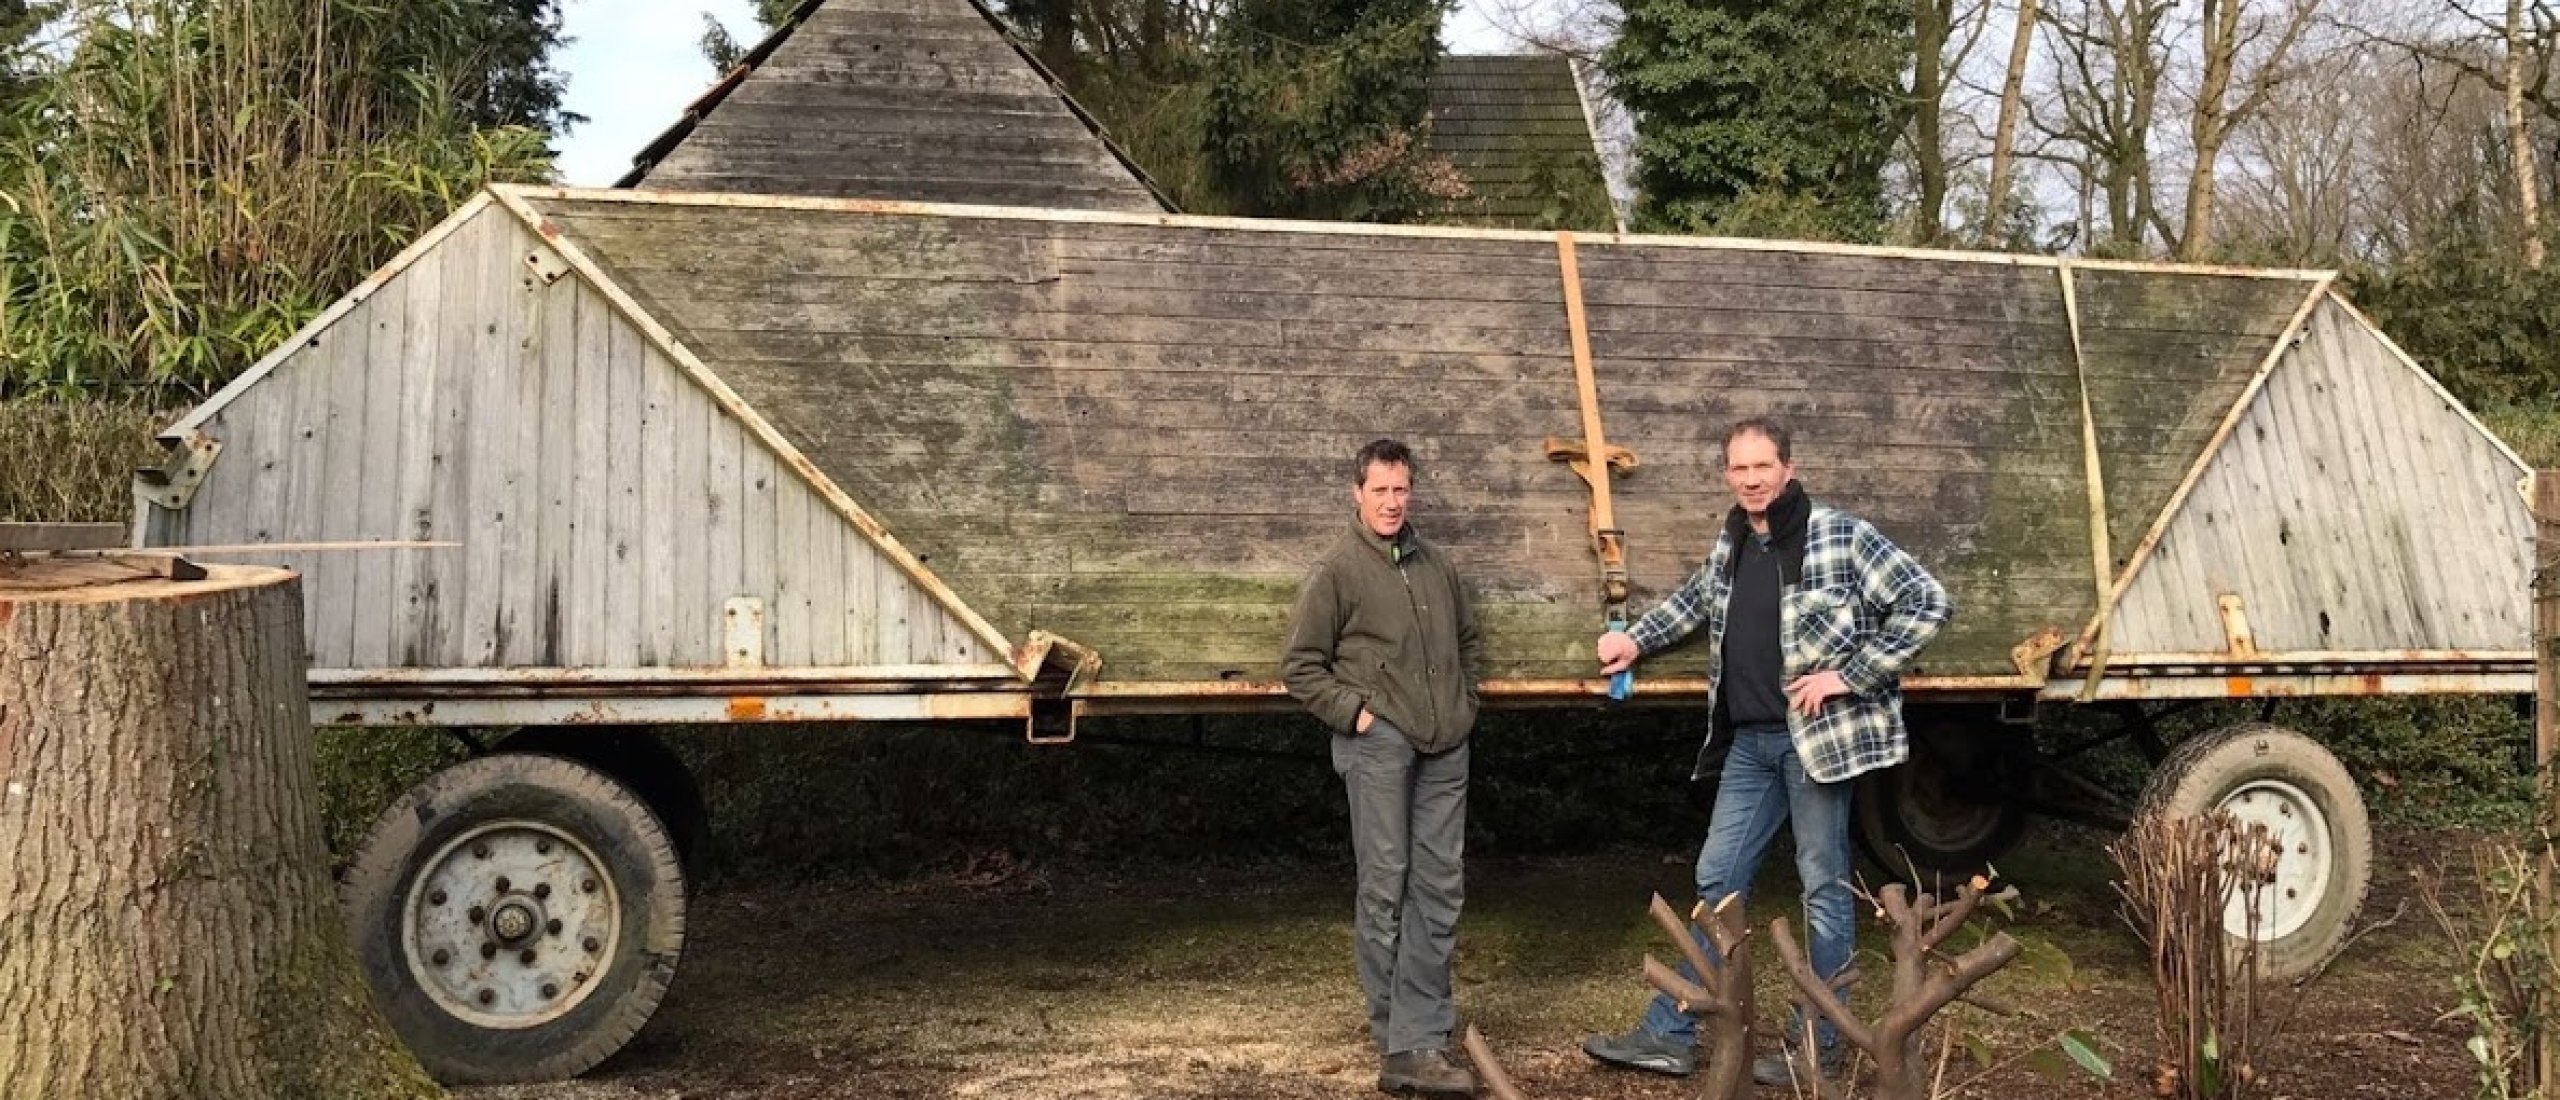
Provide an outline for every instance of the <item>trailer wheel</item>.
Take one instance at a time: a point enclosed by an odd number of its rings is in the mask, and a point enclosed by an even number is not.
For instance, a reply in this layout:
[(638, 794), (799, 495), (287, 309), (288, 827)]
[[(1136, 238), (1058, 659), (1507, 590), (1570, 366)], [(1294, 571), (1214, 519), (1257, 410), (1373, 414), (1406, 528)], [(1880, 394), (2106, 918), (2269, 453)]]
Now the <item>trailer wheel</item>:
[(658, 818), (627, 787), (585, 764), (553, 756), (505, 752), (457, 764), (413, 787), (374, 823), (342, 885), (353, 944), (377, 1007), (431, 1075), (451, 1085), (559, 1080), (585, 1071), (620, 1049), (652, 1015), (674, 977), (683, 942), (687, 884), (677, 850)]
[[(2286, 982), (2310, 975), (2342, 947), (2365, 898), (2374, 856), (2365, 806), (2352, 777), (2330, 752), (2310, 738), (2277, 726), (2250, 722), (2201, 734), (2177, 746), (2147, 785), (2136, 813), (2137, 820), (2155, 816), (2194, 817), (2219, 809), (2230, 813), (2244, 825), (2262, 825), (2283, 844), (2273, 882), (2264, 895), (2257, 936), (2265, 975)], [(2236, 893), (2226, 908), (2224, 929), (2235, 938), (2249, 934), (2247, 910)]]
[(2017, 745), (2030, 754), (2034, 750), (2024, 734), (1979, 733), (1950, 723), (1913, 729), (1910, 757), (1904, 763), (1859, 777), (1855, 793), (1855, 836), (1867, 857), (1894, 878), (1904, 880), (1937, 876), (1971, 877), (2017, 846), (2030, 821), (2027, 809), (1988, 794), (2023, 777), (2007, 777), (2007, 756)]

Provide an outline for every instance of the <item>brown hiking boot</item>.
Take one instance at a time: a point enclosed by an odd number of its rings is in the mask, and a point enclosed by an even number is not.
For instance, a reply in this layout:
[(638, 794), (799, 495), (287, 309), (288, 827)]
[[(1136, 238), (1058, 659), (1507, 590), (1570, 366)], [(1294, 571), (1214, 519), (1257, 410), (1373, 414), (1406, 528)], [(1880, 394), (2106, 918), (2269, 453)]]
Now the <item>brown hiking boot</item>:
[(1377, 1088), (1384, 1092), (1412, 1092), (1432, 1095), (1473, 1097), (1477, 1081), (1470, 1070), (1453, 1062), (1445, 1050), (1433, 1049), (1387, 1055), (1382, 1059)]

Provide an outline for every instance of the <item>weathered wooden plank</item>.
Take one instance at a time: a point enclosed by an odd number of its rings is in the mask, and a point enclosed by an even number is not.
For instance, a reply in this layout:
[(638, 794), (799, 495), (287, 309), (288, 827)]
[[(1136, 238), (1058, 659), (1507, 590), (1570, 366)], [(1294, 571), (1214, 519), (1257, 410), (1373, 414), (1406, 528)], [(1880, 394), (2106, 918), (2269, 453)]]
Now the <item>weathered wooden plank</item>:
[[(708, 459), (707, 467), (701, 471), (701, 493), (707, 512), (705, 527), (706, 553), (704, 597), (710, 610), (724, 608), (729, 598), (750, 593), (743, 571), (745, 535), (743, 531), (742, 448), (756, 445), (746, 439), (737, 419), (714, 407), (706, 423)], [(726, 655), (715, 651), (714, 660), (725, 663)]]
[(616, 550), (617, 531), (611, 519), (619, 497), (613, 420), (622, 412), (615, 400), (614, 318), (611, 306), (581, 280), (569, 280), (560, 285), (570, 288), (574, 311), (575, 420), (571, 423), (576, 457), (571, 470), (575, 542), (570, 554), (570, 595), (563, 650), (567, 665), (590, 667), (610, 667), (608, 606), (619, 572)]
[[(418, 262), (400, 277), (406, 294), (396, 372), (400, 413), (397, 419), (395, 465), (386, 485), (391, 494), (396, 533), (410, 541), (441, 539), (432, 508), (438, 469), (437, 376), (442, 367), (440, 311), (432, 306), (442, 298), (446, 249), (460, 248), (450, 242), (470, 231), (468, 224), (447, 238), (448, 244)], [(454, 551), (391, 554), (390, 589), (380, 607), (386, 640), (385, 664), (415, 668), (433, 663), (425, 623), (430, 614), (436, 557), (453, 555)]]
[(673, 526), (669, 560), (670, 604), (665, 613), (673, 628), (666, 660), (678, 665), (698, 666), (719, 663), (721, 634), (718, 625), (722, 599), (709, 584), (709, 501), (698, 479), (710, 467), (709, 426), (712, 404), (708, 394), (669, 364), (671, 374), (668, 493)]
[[(804, 590), (808, 606), (806, 625), (809, 634), (812, 663), (853, 663), (846, 637), (845, 592), (854, 548), (846, 544), (857, 537), (833, 507), (813, 494), (809, 505), (807, 543), (809, 559)], [(891, 659), (896, 663), (909, 663), (902, 652)]]
[[(353, 465), (356, 488), (344, 498), (352, 501), (359, 538), (396, 540), (402, 536), (399, 487), (403, 475), (401, 443), (404, 403), (407, 386), (405, 340), (411, 329), (407, 318), (420, 290), (414, 267), (385, 286), (371, 302), (363, 371), (353, 372), (353, 381), (363, 390), (364, 404)], [(397, 560), (409, 553), (362, 554), (355, 562), (346, 598), (349, 618), (348, 668), (380, 668), (392, 664), (393, 616), (398, 606)]]
[(767, 610), (764, 645), (768, 661), (779, 661), (778, 613), (783, 592), (777, 551), (780, 527), (776, 455), (758, 439), (742, 438), (738, 482), (740, 553), (740, 580), (736, 593), (764, 600)]
[(675, 598), (675, 529), (683, 509), (675, 482), (676, 422), (679, 378), (675, 367), (653, 346), (642, 358), (639, 470), (642, 508), (637, 528), (639, 541), (641, 662), (652, 666), (675, 659), (676, 617), (681, 613)]
[[(318, 468), (304, 502), (313, 509), (302, 537), (315, 540), (362, 538), (367, 417), (370, 383), (368, 364), (375, 337), (386, 317), (397, 316), (396, 292), (384, 290), (342, 317), (332, 330), (339, 337), (325, 376), (315, 387), (327, 409), (316, 459)], [(358, 558), (339, 555), (320, 557), (303, 581), (313, 667), (350, 667), (353, 663)]]
[(772, 659), (776, 663), (788, 666), (809, 665), (813, 660), (812, 602), (809, 593), (812, 552), (809, 547), (813, 499), (786, 469), (776, 495), (775, 584), (774, 622), (777, 646)]
[(489, 661), (499, 666), (536, 663), (546, 647), (543, 576), (538, 570), (540, 531), (547, 506), (541, 494), (540, 443), (545, 415), (541, 338), (544, 324), (540, 283), (527, 284), (522, 258), (533, 239), (519, 230), (508, 233), (494, 256), (491, 277), (507, 301), (506, 324), (501, 328), (500, 384), (479, 395), (479, 400), (505, 402), (509, 407), (501, 422), (503, 434), (491, 435), (505, 456), (501, 505), (504, 510), (494, 642)]
[(646, 475), (643, 423), (647, 415), (650, 352), (639, 333), (625, 323), (598, 316), (607, 336), (610, 414), (607, 418), (607, 454), (603, 471), (607, 479), (608, 506), (605, 518), (608, 549), (598, 581), (603, 612), (602, 651), (607, 667), (638, 667), (641, 663), (647, 619), (644, 544), (646, 540), (644, 482)]
[(539, 624), (530, 645), (521, 645), (519, 662), (559, 668), (570, 664), (572, 619), (577, 599), (577, 542), (594, 536), (578, 523), (584, 505), (578, 490), (579, 469), (603, 450), (578, 450), (582, 427), (580, 310), (584, 284), (575, 278), (533, 290), (541, 321), (536, 352), (527, 363), (541, 375), (539, 415), (527, 419), (535, 437), (535, 482), (539, 519), (536, 529), (535, 608), (522, 620)]

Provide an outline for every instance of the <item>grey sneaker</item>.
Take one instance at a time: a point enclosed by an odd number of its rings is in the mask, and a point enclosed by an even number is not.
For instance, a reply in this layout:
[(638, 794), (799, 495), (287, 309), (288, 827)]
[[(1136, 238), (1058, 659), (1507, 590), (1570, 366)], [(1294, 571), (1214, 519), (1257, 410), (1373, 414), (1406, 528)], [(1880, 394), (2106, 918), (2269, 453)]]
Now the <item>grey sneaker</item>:
[(1445, 1050), (1433, 1049), (1386, 1055), (1382, 1060), (1377, 1088), (1383, 1092), (1411, 1092), (1434, 1095), (1474, 1096), (1477, 1081), (1470, 1070), (1453, 1062)]
[[(1801, 1065), (1794, 1056), (1796, 1050), (1790, 1046), (1787, 1053), (1762, 1055), (1754, 1060), (1752, 1077), (1756, 1085), (1782, 1087), (1794, 1084)], [(1846, 1068), (1847, 1057), (1845, 1048), (1836, 1045), (1821, 1049), (1818, 1061), (1821, 1073), (1826, 1078), (1838, 1078)]]
[(1584, 1040), (1583, 1049), (1591, 1057), (1608, 1065), (1666, 1075), (1685, 1077), (1694, 1072), (1696, 1060), (1694, 1045), (1654, 1034), (1639, 1026), (1619, 1035), (1591, 1035)]

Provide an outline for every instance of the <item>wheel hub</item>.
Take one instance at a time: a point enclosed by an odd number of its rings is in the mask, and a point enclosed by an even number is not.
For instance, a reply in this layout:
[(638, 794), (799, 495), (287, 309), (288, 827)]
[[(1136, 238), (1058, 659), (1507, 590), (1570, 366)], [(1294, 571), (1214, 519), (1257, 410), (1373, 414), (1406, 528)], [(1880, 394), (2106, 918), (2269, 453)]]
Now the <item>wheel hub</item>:
[(2261, 879), (2255, 892), (2258, 903), (2254, 930), (2251, 920), (2248, 883), (2236, 883), (2225, 905), (2224, 924), (2228, 934), (2268, 943), (2300, 931), (2316, 912), (2329, 886), (2335, 860), (2327, 818), (2306, 791), (2288, 782), (2260, 778), (2243, 785), (2226, 797), (2219, 808), (2233, 816), (2244, 835), (2255, 829), (2263, 829), (2273, 849), (2272, 866), (2257, 864)]
[(620, 929), (619, 889), (602, 862), (578, 839), (546, 823), (517, 820), (488, 823), (456, 837), (425, 862), (406, 894), (403, 949), (418, 985), (448, 1013), (478, 1026), (507, 1029), (530, 1028), (560, 1017), (588, 997), (611, 958)]

